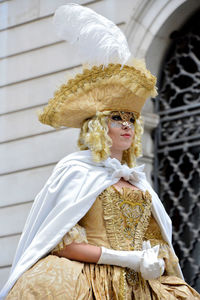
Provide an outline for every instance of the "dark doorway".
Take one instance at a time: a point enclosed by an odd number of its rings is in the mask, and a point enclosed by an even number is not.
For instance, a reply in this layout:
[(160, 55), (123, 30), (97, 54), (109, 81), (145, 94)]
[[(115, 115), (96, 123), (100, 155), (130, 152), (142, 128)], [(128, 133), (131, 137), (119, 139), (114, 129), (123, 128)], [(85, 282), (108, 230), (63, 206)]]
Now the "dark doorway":
[(172, 42), (162, 67), (159, 90), (159, 95), (155, 101), (155, 108), (156, 112), (160, 117), (160, 122), (158, 127), (155, 132), (155, 157), (154, 178), (155, 188), (172, 220), (173, 226), (173, 244), (181, 265), (185, 279), (190, 285), (200, 292), (200, 11), (198, 11), (185, 25), (181, 30), (171, 33)]

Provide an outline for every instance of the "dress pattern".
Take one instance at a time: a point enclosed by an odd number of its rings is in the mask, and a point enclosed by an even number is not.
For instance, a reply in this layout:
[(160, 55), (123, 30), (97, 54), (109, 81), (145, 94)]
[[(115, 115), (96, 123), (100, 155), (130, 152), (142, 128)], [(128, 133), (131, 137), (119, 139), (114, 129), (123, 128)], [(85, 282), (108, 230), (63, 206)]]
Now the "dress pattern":
[[(144, 280), (141, 275), (127, 268), (123, 268), (115, 266), (84, 263), (72, 261), (65, 258), (61, 258), (51, 254), (40, 260), (20, 277), (15, 285), (7, 297), (7, 300), (69, 300), (105, 300), (159, 300), (192, 299), (190, 300), (200, 299), (200, 295), (181, 279), (177, 277), (177, 266), (178, 260), (174, 255), (167, 244), (163, 239), (158, 225), (152, 215), (151, 210), (151, 196), (148, 191), (144, 192), (140, 190), (133, 190), (129, 188), (123, 188), (119, 192), (113, 185), (101, 193), (85, 216), (81, 219), (74, 229), (64, 236), (60, 244), (56, 247), (56, 251), (72, 241), (78, 242), (83, 241), (93, 245), (106, 247), (118, 250), (141, 250), (143, 240), (151, 240), (152, 246), (159, 244), (160, 248), (159, 256), (165, 259), (166, 266), (165, 273), (159, 278), (155, 280)], [(84, 231), (80, 229), (84, 227)]]

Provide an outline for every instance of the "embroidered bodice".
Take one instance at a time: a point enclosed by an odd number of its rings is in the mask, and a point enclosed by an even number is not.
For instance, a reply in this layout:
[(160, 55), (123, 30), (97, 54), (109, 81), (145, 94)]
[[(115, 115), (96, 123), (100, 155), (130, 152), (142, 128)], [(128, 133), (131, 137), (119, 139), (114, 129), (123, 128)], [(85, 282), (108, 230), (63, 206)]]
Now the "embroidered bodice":
[[(108, 247), (117, 250), (141, 250), (143, 240), (156, 237), (157, 241), (159, 239), (161, 243), (165, 243), (163, 239), (159, 228), (155, 220), (151, 215), (151, 196), (148, 191), (144, 192), (140, 190), (135, 190), (125, 187), (119, 192), (113, 185), (101, 193), (87, 214), (82, 219), (78, 224), (85, 228), (87, 236), (88, 243), (95, 244), (95, 245)], [(154, 230), (148, 229), (149, 225), (154, 226)]]

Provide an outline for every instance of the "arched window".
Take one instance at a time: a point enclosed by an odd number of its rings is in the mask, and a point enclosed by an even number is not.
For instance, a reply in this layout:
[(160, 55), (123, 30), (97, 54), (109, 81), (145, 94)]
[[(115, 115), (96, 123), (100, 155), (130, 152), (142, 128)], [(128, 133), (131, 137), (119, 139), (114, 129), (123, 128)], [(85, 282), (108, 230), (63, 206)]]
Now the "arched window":
[(200, 291), (200, 10), (190, 19), (180, 31), (172, 32), (171, 36), (172, 42), (162, 67), (162, 71), (159, 90), (159, 95), (155, 102), (155, 108), (156, 112), (160, 117), (160, 122), (155, 134), (155, 158), (154, 177), (155, 187), (163, 203), (173, 222), (173, 244), (176, 252), (180, 260), (185, 279), (190, 285)]

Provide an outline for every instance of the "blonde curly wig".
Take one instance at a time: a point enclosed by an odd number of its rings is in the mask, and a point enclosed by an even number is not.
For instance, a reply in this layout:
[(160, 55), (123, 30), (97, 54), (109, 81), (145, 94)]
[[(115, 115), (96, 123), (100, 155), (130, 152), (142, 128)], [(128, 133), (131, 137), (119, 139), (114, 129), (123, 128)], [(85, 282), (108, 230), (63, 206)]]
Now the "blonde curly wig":
[[(108, 132), (107, 118), (111, 111), (105, 111), (103, 112), (99, 112), (92, 118), (85, 121), (82, 126), (81, 129), (78, 141), (78, 146), (81, 150), (85, 150), (89, 149), (91, 150), (94, 161), (99, 162), (106, 159), (110, 156), (110, 148), (112, 145), (112, 139), (109, 137)], [(126, 163), (130, 167), (134, 167), (136, 164), (136, 159), (142, 155), (142, 151), (141, 138), (143, 131), (143, 123), (140, 115), (135, 121), (135, 134), (130, 148), (124, 151), (123, 150), (122, 163)]]

